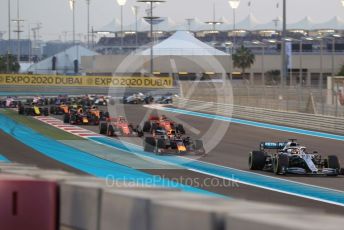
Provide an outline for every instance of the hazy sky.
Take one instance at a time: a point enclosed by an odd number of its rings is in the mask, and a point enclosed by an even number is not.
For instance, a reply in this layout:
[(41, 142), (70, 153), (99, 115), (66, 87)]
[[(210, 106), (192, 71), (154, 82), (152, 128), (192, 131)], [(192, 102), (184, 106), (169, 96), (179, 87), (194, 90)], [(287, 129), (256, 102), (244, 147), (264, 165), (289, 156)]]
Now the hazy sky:
[[(69, 8), (68, 0), (19, 0), (21, 18), (25, 20), (23, 38), (28, 36), (27, 29), (30, 23), (32, 27), (34, 23), (41, 22), (43, 27), (41, 34), (45, 40), (50, 40), (63, 39), (62, 31), (72, 31), (72, 13)], [(202, 20), (208, 20), (212, 18), (212, 6), (215, 1), (217, 18), (224, 17), (232, 22), (232, 12), (227, 0), (167, 0), (167, 2), (158, 6), (155, 11), (157, 15), (162, 16), (171, 17), (174, 21), (178, 22), (182, 21), (186, 18), (198, 17)], [(336, 16), (344, 17), (344, 7), (342, 7), (340, 0), (287, 0), (288, 4), (288, 23), (295, 22), (308, 15), (316, 21), (324, 21)], [(257, 19), (263, 22), (269, 21), (281, 15), (281, 0), (251, 0), (251, 7), (248, 7), (249, 0), (241, 0), (241, 4), (237, 12), (237, 20), (239, 21), (247, 16), (249, 12), (255, 15)], [(115, 17), (120, 18), (120, 10), (116, 0), (91, 0), (91, 24), (95, 28), (100, 28), (108, 23)], [(77, 13), (76, 27), (77, 33), (86, 33), (86, 0), (76, 0), (76, 15)], [(134, 21), (134, 17), (131, 10), (131, 6), (136, 5), (141, 5), (140, 16), (144, 16), (144, 10), (145, 4), (138, 3), (134, 0), (128, 0), (124, 10), (124, 24), (128, 24)], [(7, 0), (0, 0), (0, 31), (7, 31), (8, 27)], [(12, 4), (12, 18), (16, 18), (16, 5), (17, 0), (11, 0)], [(276, 3), (280, 3), (280, 9), (276, 8)], [(4, 37), (7, 38), (7, 33)]]

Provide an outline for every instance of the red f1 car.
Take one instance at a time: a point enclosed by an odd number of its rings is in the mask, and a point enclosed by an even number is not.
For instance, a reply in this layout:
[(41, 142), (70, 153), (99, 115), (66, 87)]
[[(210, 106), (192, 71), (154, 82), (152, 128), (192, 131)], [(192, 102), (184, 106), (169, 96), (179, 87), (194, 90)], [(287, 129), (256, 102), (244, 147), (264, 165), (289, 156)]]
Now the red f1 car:
[(99, 131), (101, 135), (102, 134), (109, 136), (117, 136), (138, 137), (142, 137), (143, 133), (141, 129), (137, 126), (135, 127), (131, 124), (123, 117), (118, 117), (114, 118), (107, 118), (106, 121), (100, 123), (99, 127)]

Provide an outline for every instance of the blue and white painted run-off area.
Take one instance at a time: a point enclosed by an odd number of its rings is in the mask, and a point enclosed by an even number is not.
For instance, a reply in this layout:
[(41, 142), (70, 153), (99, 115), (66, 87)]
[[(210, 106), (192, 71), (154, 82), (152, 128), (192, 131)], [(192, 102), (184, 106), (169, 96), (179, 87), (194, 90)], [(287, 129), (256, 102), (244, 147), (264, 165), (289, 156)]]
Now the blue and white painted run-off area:
[(10, 162), (7, 158), (0, 154), (0, 163), (9, 163)]
[[(8, 117), (0, 114), (0, 129), (26, 145), (47, 156), (55, 160), (67, 165), (94, 176), (102, 178), (109, 178), (112, 180), (121, 181), (125, 181), (133, 183), (138, 183), (151, 186), (161, 186), (179, 189), (190, 192), (213, 196), (221, 196), (216, 194), (200, 189), (185, 185), (156, 176), (109, 161), (97, 157), (64, 144), (56, 140), (46, 137), (31, 129), (14, 121)], [(116, 151), (114, 148), (114, 155)]]

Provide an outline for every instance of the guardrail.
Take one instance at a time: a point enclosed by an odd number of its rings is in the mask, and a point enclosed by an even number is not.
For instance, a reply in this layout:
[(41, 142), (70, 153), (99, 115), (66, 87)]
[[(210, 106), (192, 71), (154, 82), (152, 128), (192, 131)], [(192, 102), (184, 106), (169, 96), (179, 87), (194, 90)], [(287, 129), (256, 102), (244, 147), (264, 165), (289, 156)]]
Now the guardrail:
[(163, 187), (146, 186), (141, 184), (136, 184), (132, 181), (118, 181), (114, 183), (109, 183), (102, 179), (89, 176), (82, 176), (61, 171), (43, 170), (33, 166), (29, 166), (13, 163), (0, 163), (0, 202), (1, 206), (0, 219), (0, 229), (71, 230), (165, 230), (187, 230), (191, 229), (204, 230), (231, 230), (244, 229), (267, 230), (278, 229), (291, 230), (296, 228), (300, 230), (310, 229), (309, 223), (313, 223), (311, 229), (316, 230), (326, 229), (331, 230), (341, 229), (344, 224), (343, 218), (338, 215), (331, 215), (303, 209), (278, 205), (253, 202), (200, 195)]
[(225, 116), (231, 116), (235, 118), (248, 119), (246, 120), (259, 121), (279, 125), (284, 125), (299, 128), (333, 133), (338, 134), (344, 134), (344, 118), (342, 118), (302, 113), (281, 111), (261, 108), (234, 105), (194, 100), (192, 100), (181, 98), (174, 98), (174, 106), (189, 110), (210, 113)]

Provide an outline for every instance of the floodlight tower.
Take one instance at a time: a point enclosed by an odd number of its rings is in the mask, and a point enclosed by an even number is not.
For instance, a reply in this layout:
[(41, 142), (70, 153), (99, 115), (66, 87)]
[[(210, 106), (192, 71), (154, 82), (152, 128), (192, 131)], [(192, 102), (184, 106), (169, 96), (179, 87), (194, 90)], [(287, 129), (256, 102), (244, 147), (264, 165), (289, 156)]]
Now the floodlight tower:
[(150, 5), (150, 12), (148, 16), (144, 17), (146, 20), (150, 22), (150, 33), (151, 39), (150, 56), (150, 72), (152, 76), (154, 72), (154, 71), (153, 48), (154, 43), (153, 30), (153, 23), (160, 17), (154, 17), (153, 14), (153, 5), (156, 4), (164, 3), (166, 1), (164, 0), (139, 0), (136, 2), (146, 3)]
[(123, 50), (123, 41), (124, 43), (123, 36), (124, 38), (123, 29), (123, 8), (126, 3), (127, 0), (117, 0), (118, 5), (120, 6), (121, 12), (121, 47)]
[(218, 31), (216, 29), (216, 25), (219, 25), (223, 23), (224, 22), (218, 21), (216, 19), (216, 15), (215, 6), (215, 2), (213, 5), (213, 20), (211, 21), (204, 22), (207, 24), (212, 25), (213, 40), (215, 44), (216, 40), (216, 34)]
[(72, 21), (73, 27), (73, 46), (75, 46), (75, 40), (76, 42), (75, 37), (75, 1), (77, 0), (69, 0), (70, 6), (71, 11), (72, 9), (73, 15), (73, 23)]
[(135, 32), (136, 38), (135, 37), (136, 50), (138, 47), (138, 16), (140, 7), (135, 5), (135, 6), (132, 7), (133, 14), (135, 15)]
[(87, 47), (90, 48), (90, 0), (86, 0), (87, 8)]
[(288, 65), (287, 66), (286, 48), (286, 0), (283, 0), (283, 26), (281, 40), (281, 51), (282, 59), (281, 57), (282, 63), (282, 70), (281, 72), (282, 76), (281, 82), (283, 87), (286, 83), (287, 75), (288, 69), (287, 71)]
[(236, 10), (239, 6), (240, 4), (240, 0), (230, 0), (228, 1), (230, 6), (233, 10), (233, 32), (232, 30), (233, 36), (233, 41), (232, 50), (233, 48), (232, 54), (235, 50), (236, 40), (236, 32), (235, 34), (236, 26)]
[(7, 55), (7, 59), (6, 72), (8, 73), (10, 72), (10, 68), (9, 61), (10, 63), (11, 46), (11, 0), (8, 0), (8, 40)]
[(17, 29), (12, 32), (18, 33), (17, 34), (17, 61), (20, 62), (20, 55), (21, 57), (20, 48), (21, 48), (20, 45), (20, 33), (24, 32), (21, 29), (21, 23), (25, 20), (20, 19), (20, 15), (19, 8), (20, 10), (19, 4), (19, 0), (17, 0), (17, 18), (13, 20), (11, 20), (17, 24)]

